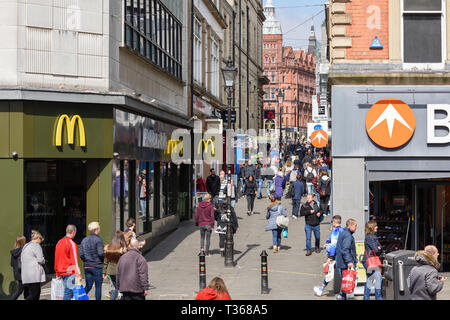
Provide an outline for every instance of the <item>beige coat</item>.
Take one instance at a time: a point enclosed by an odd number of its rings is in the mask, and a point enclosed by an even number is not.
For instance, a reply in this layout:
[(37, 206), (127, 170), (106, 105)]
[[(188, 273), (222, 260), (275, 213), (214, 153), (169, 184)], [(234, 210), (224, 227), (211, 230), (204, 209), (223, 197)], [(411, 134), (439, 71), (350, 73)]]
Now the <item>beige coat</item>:
[(45, 263), (45, 259), (43, 255), (42, 247), (36, 243), (31, 241), (24, 246), (22, 250), (21, 257), (21, 275), (23, 284), (37, 283), (41, 283), (46, 281), (46, 277), (45, 272), (43, 267)]

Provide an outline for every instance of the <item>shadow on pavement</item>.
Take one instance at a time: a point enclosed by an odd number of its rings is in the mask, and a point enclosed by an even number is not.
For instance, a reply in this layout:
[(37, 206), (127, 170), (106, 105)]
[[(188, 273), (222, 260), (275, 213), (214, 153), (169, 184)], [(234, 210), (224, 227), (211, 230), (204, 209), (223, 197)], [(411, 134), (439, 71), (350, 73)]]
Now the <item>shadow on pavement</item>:
[[(289, 246), (281, 245), (280, 250), (288, 250), (292, 248), (292, 247)], [(273, 246), (271, 246), (266, 249), (268, 250), (272, 250), (273, 248)]]
[(191, 234), (198, 231), (199, 227), (195, 226), (195, 224), (193, 220), (181, 222), (177, 229), (176, 229), (166, 236), (166, 238), (172, 237), (170, 241), (161, 241), (154, 247), (149, 251), (144, 254), (144, 256), (148, 262), (153, 261), (159, 261), (163, 260), (181, 243)]
[(247, 247), (246, 251), (243, 252), (242, 255), (241, 255), (234, 261), (237, 262), (243, 257), (250, 251), (254, 248), (261, 246), (258, 244), (249, 244), (251, 245), (247, 245)]

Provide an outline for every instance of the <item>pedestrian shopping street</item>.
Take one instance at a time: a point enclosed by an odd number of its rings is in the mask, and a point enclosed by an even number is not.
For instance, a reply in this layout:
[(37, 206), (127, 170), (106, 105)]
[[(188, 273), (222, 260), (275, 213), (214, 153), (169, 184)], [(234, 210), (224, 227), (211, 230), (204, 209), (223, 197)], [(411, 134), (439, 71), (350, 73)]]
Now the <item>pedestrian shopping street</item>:
[[(323, 281), (322, 266), (326, 259), (325, 249), (319, 254), (313, 253), (310, 257), (305, 256), (305, 244), (304, 217), (294, 221), (291, 217), (292, 208), (291, 199), (282, 199), (282, 204), (286, 209), (290, 219), (287, 239), (282, 238), (281, 249), (277, 254), (272, 252), (272, 235), (270, 231), (265, 232), (266, 218), (266, 208), (270, 201), (266, 197), (255, 200), (255, 212), (251, 217), (246, 214), (247, 204), (244, 196), (236, 203), (236, 212), (239, 223), (239, 228), (234, 238), (234, 260), (238, 264), (233, 268), (226, 268), (219, 252), (219, 235), (213, 232), (211, 236), (211, 256), (206, 258), (206, 283), (216, 276), (223, 278), (233, 300), (238, 299), (258, 300), (263, 299), (286, 300), (335, 299), (334, 294), (327, 291), (332, 289), (332, 282), (326, 289), (323, 296), (319, 298), (313, 295), (313, 287)], [(196, 293), (199, 289), (199, 263), (200, 233), (193, 221), (187, 221), (182, 223), (178, 229), (146, 255), (149, 265), (151, 289), (147, 299), (195, 299)], [(261, 259), (260, 254), (264, 249), (268, 255), (269, 284), (270, 294), (261, 295)], [(330, 216), (326, 216), (321, 226), (321, 245), (328, 238), (330, 225)]]
[[(236, 211), (239, 222), (239, 228), (234, 238), (234, 260), (238, 264), (233, 268), (226, 268), (219, 252), (219, 236), (212, 232), (211, 239), (211, 256), (206, 259), (206, 283), (216, 276), (223, 278), (233, 300), (335, 300), (332, 281), (325, 290), (322, 297), (316, 297), (313, 292), (313, 287), (323, 281), (322, 266), (326, 259), (325, 249), (319, 254), (313, 253), (310, 257), (305, 256), (305, 245), (304, 218), (293, 220), (291, 216), (291, 200), (282, 198), (282, 204), (286, 207), (290, 221), (288, 239), (282, 239), (281, 251), (274, 254), (272, 250), (272, 234), (264, 230), (266, 222), (265, 215), (267, 206), (269, 201), (266, 197), (255, 200), (255, 214), (247, 217), (246, 210), (246, 201), (244, 197), (236, 203)], [(152, 250), (145, 255), (149, 266), (150, 289), (146, 300), (193, 300), (199, 290), (199, 257), (200, 233), (193, 220), (182, 222), (178, 228)], [(270, 294), (261, 294), (261, 261), (260, 254), (265, 249), (268, 255), (269, 284)], [(321, 246), (328, 239), (330, 224), (330, 216), (328, 215), (321, 224)], [(42, 290), (41, 299), (50, 300), (50, 283), (47, 283)], [(450, 288), (445, 287), (438, 296), (438, 300), (445, 300), (450, 298)], [(103, 286), (102, 299), (107, 299), (106, 295), (110, 286), (105, 280)], [(90, 299), (94, 299), (94, 289), (89, 293)], [(362, 300), (362, 296), (354, 296), (355, 300)]]

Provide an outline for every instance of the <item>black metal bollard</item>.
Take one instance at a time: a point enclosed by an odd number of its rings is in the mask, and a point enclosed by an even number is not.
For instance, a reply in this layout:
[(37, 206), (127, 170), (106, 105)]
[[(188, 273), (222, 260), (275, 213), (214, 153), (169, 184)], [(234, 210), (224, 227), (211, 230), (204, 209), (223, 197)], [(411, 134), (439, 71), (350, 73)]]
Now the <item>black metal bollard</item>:
[(260, 256), (261, 256), (261, 294), (267, 294), (269, 293), (268, 282), (268, 276), (267, 257), (267, 252), (264, 250), (263, 250)]
[(200, 290), (202, 290), (206, 288), (206, 273), (205, 256), (205, 252), (202, 250), (199, 254), (199, 284)]

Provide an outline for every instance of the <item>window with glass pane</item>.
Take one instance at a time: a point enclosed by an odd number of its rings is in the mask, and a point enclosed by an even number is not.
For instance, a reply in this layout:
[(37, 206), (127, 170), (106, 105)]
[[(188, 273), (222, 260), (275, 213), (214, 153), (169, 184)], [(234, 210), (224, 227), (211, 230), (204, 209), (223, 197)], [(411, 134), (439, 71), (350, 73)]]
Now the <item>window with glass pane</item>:
[(126, 16), (124, 23), (125, 27), (125, 43), (127, 47), (136, 51), (152, 63), (165, 70), (178, 79), (182, 80), (181, 73), (177, 71), (181, 69), (181, 35), (182, 25), (170, 11), (162, 4), (161, 0), (124, 0)]
[(170, 215), (177, 214), (178, 201), (179, 193), (179, 185), (180, 187), (179, 178), (179, 168), (176, 164), (170, 163), (169, 162), (168, 167), (167, 174), (169, 198), (168, 199), (168, 214)]
[(120, 206), (121, 192), (121, 187), (120, 183), (121, 179), (120, 160), (113, 160), (112, 163), (113, 168), (112, 173), (113, 198), (113, 201), (112, 208), (115, 218), (115, 226), (116, 230), (121, 230), (121, 220), (120, 222), (121, 214)]
[(153, 212), (154, 206), (152, 201), (154, 189), (153, 184), (153, 165), (150, 165), (151, 163), (144, 161), (137, 161), (136, 166), (136, 206), (138, 214), (136, 218), (137, 224), (136, 228), (137, 230), (137, 234), (151, 232), (151, 221), (153, 218)]
[(403, 54), (405, 63), (442, 63), (442, 45), (443, 40), (442, 33), (444, 20), (442, 9), (442, 0), (404, 0), (403, 15)]
[(194, 18), (194, 63), (193, 61), (194, 67), (194, 80), (198, 82), (201, 82), (202, 70), (202, 26), (200, 21), (195, 17)]
[(442, 9), (442, 0), (404, 0), (404, 11), (441, 11)]
[(121, 183), (123, 180), (123, 191), (122, 189), (123, 195), (122, 199), (123, 203), (122, 205), (123, 207), (123, 213), (122, 211), (123, 217), (123, 223), (122, 228), (124, 228), (120, 230), (125, 230), (126, 226), (125, 225), (126, 222), (130, 216), (130, 192), (129, 187), (130, 181), (129, 176), (130, 178), (129, 161), (124, 159), (123, 164), (123, 171), (121, 179)]
[(218, 78), (219, 72), (219, 50), (218, 43), (214, 40), (216, 39), (211, 39), (211, 93), (216, 96), (219, 96), (219, 76)]
[(167, 167), (168, 163), (160, 162), (160, 187), (161, 185), (160, 192), (160, 217), (162, 218), (168, 215), (167, 204), (168, 198), (168, 194)]

